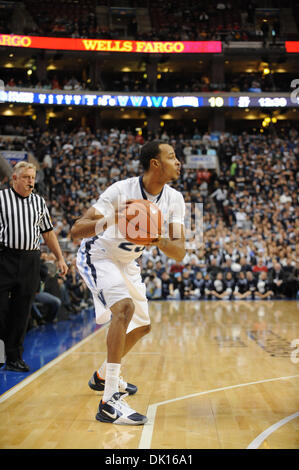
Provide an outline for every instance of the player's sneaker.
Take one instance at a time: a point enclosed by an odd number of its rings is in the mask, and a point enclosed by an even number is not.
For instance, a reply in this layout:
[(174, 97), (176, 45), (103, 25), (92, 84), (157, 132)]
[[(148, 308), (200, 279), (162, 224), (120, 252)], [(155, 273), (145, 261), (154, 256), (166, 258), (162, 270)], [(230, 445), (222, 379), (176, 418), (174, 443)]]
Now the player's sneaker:
[(96, 419), (101, 422), (112, 423), (122, 425), (141, 425), (147, 422), (147, 417), (139, 413), (134, 410), (126, 403), (124, 399), (128, 394), (123, 395), (117, 391), (106, 403), (100, 402)]
[[(105, 380), (98, 377), (97, 372), (96, 370), (91, 378), (88, 383), (89, 387), (93, 390), (100, 391), (104, 391), (105, 384)], [(137, 390), (137, 386), (134, 385), (126, 382), (120, 376), (119, 381), (119, 392), (123, 394), (126, 393), (130, 395), (136, 394)]]

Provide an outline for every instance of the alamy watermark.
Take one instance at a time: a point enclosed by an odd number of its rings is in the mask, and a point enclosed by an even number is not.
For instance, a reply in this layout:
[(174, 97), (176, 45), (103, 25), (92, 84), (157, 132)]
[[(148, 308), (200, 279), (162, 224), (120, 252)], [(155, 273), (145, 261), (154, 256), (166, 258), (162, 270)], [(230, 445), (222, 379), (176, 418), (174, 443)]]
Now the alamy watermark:
[[(116, 203), (112, 205), (110, 201), (101, 201), (97, 208), (99, 215), (103, 214), (105, 218), (100, 218), (96, 226), (96, 235), (100, 234), (108, 227), (114, 227), (114, 232), (110, 234), (115, 238), (119, 236), (118, 232), (120, 228), (120, 221), (126, 209), (126, 216), (130, 219), (130, 223), (126, 229), (131, 231), (127, 234), (132, 241), (135, 238), (142, 238), (142, 234), (146, 231), (150, 233), (154, 233), (157, 226), (157, 219), (154, 211), (149, 218), (147, 227), (144, 226), (144, 221), (143, 210), (139, 211), (134, 205), (129, 204), (126, 206), (126, 197), (119, 197)], [(181, 238), (181, 224), (185, 229), (185, 241), (191, 243), (194, 249), (201, 247), (203, 242), (203, 203), (193, 203), (189, 202), (184, 204), (174, 202), (171, 206), (162, 209), (162, 213), (163, 227), (161, 236), (167, 238), (170, 236), (169, 229), (169, 223), (174, 222), (171, 237), (176, 239)]]
[(290, 85), (292, 89), (293, 87), (294, 89), (290, 94), (290, 99), (292, 103), (297, 104), (299, 103), (299, 79), (298, 78), (294, 79), (293, 79)]

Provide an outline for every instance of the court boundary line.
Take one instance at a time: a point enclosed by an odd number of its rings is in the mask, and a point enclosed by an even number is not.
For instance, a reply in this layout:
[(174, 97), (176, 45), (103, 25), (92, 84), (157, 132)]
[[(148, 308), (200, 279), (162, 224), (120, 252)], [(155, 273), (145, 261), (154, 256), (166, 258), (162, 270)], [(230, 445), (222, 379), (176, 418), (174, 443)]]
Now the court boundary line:
[[(137, 356), (142, 355), (161, 355), (161, 353), (159, 352), (133, 352), (129, 351), (126, 356), (126, 357), (130, 355), (130, 356), (135, 355)], [(86, 355), (107, 354), (107, 351), (99, 351), (95, 352), (89, 351), (85, 351), (81, 352), (76, 352), (76, 354), (80, 354), (82, 355), (86, 354)]]
[(167, 400), (159, 402), (149, 405), (146, 414), (148, 418), (148, 422), (144, 425), (139, 443), (138, 449), (150, 449), (151, 445), (154, 427), (157, 408), (162, 405), (164, 405), (178, 401), (197, 397), (214, 393), (221, 391), (244, 387), (252, 385), (270, 382), (282, 380), (286, 380), (299, 377), (299, 375), (291, 375), (293, 376), (279, 377), (240, 384), (217, 388), (188, 395)]
[(247, 449), (258, 449), (265, 439), (274, 432), (285, 424), (299, 416), (299, 412), (293, 413), (295, 414), (290, 415), (275, 423), (268, 428), (257, 436), (248, 446)]
[(95, 331), (58, 356), (54, 359), (50, 361), (42, 367), (23, 380), (7, 391), (0, 395), (0, 404), (4, 402), (9, 398), (21, 390), (40, 376), (45, 372), (58, 363), (70, 354), (77, 350), (77, 349), (83, 345), (99, 333), (103, 331), (108, 324), (105, 324), (99, 328)]

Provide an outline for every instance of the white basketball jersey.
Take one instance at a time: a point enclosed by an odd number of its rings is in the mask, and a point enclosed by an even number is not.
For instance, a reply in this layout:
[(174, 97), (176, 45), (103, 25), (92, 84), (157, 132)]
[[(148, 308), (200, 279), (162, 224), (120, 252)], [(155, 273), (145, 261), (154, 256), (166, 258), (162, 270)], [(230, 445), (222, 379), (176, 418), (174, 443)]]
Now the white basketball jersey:
[[(106, 189), (93, 206), (95, 209), (106, 217), (111, 213), (111, 206), (116, 209), (120, 201), (136, 199), (147, 199), (156, 204), (162, 213), (167, 235), (169, 223), (173, 223), (184, 224), (185, 210), (185, 204), (182, 194), (170, 186), (165, 184), (160, 194), (155, 196), (149, 195), (145, 190), (142, 183), (142, 176), (125, 179), (115, 183)], [(83, 239), (80, 248), (81, 252), (93, 257), (93, 259), (108, 258), (124, 263), (128, 263), (138, 258), (142, 253), (144, 246), (138, 245), (128, 242), (118, 230), (115, 225), (112, 225), (101, 234), (91, 238)]]

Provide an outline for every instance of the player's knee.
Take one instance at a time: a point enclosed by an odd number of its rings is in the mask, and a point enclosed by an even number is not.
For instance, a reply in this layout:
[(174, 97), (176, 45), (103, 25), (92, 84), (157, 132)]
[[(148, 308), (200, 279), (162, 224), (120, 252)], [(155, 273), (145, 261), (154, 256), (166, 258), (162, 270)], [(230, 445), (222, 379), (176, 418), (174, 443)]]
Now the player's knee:
[(135, 307), (133, 301), (130, 299), (125, 299), (123, 302), (123, 309), (126, 315), (128, 316), (132, 316), (135, 310)]
[(135, 307), (133, 301), (130, 299), (125, 299), (121, 301), (115, 306), (113, 314), (114, 313), (117, 317), (117, 319), (127, 325), (130, 321), (134, 313)]

